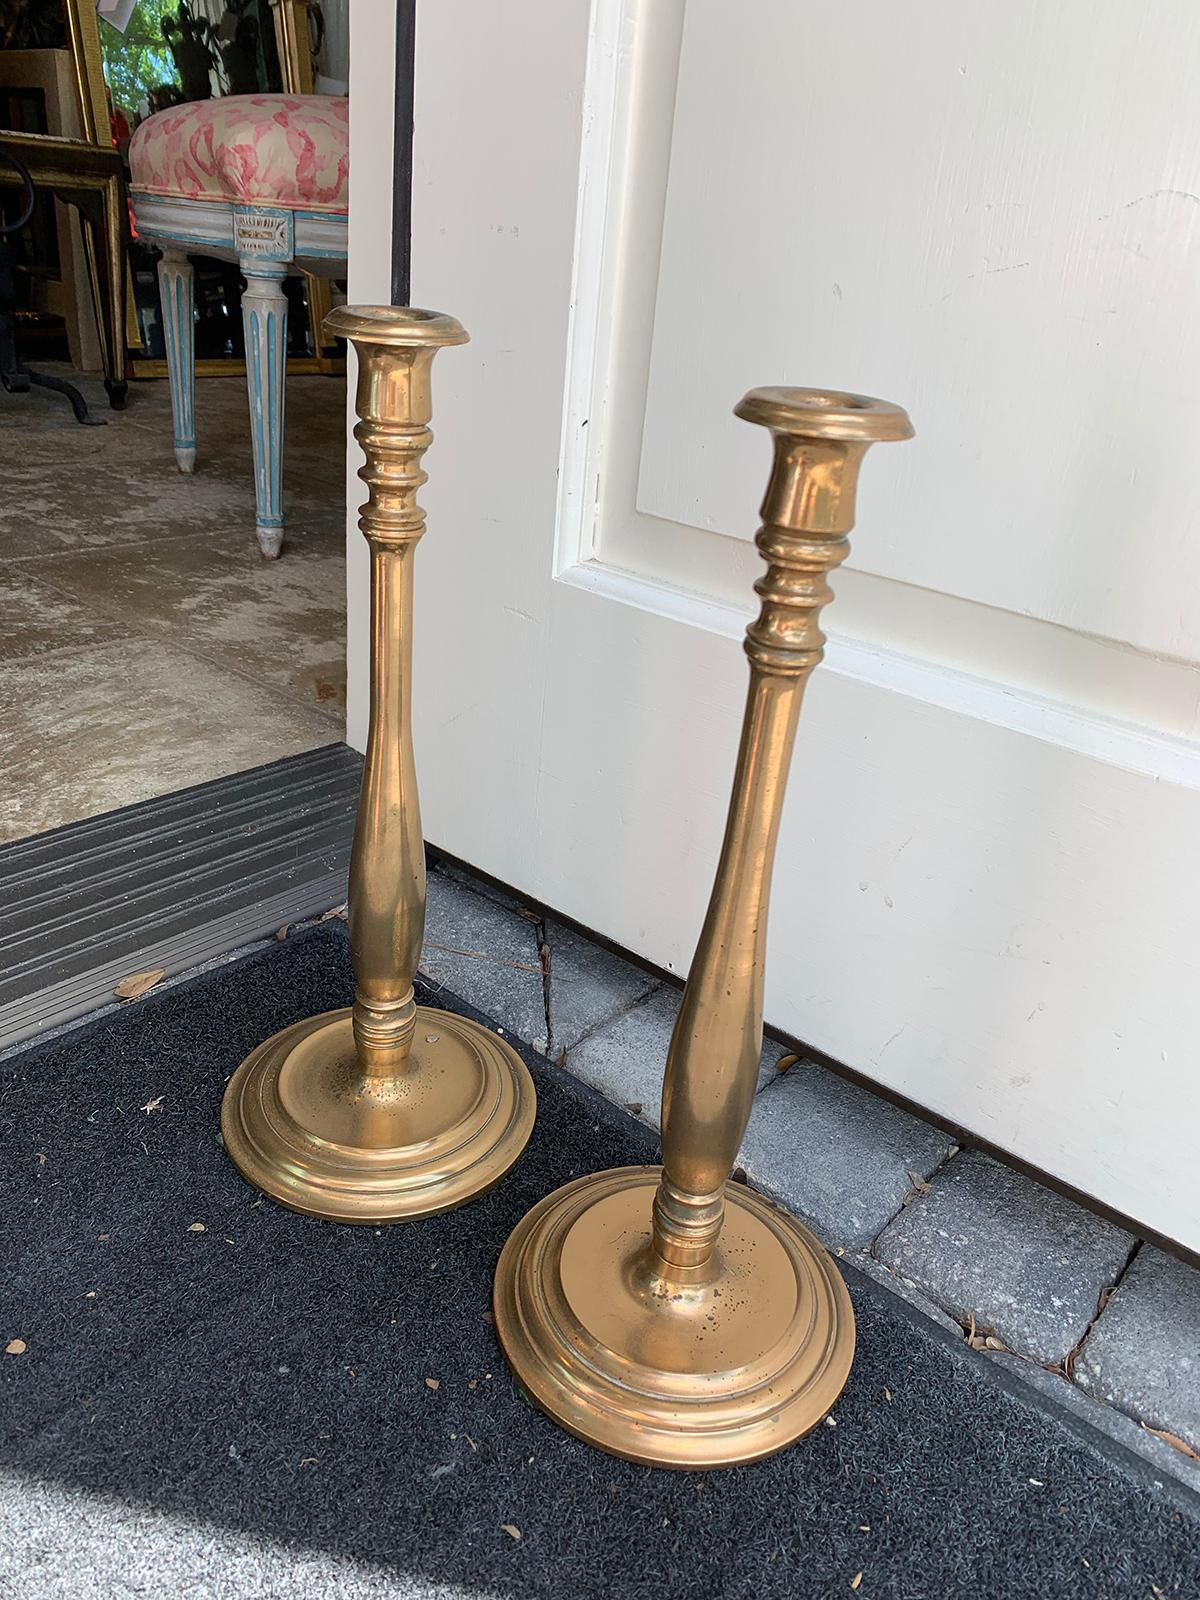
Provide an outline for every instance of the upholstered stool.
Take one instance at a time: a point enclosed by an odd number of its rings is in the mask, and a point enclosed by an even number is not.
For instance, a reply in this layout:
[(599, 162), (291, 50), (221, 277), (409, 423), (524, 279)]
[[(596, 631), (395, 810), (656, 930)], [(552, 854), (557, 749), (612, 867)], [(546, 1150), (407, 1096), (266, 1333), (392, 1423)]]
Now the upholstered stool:
[(287, 304), (282, 282), (289, 272), (344, 277), (347, 245), (348, 102), (345, 98), (272, 94), (237, 96), (180, 105), (146, 119), (130, 143), (131, 195), (139, 237), (163, 251), (158, 270), (174, 426), (176, 459), (181, 472), (191, 472), (195, 465), (193, 276), (189, 253), (236, 261), (246, 281), (242, 304), (256, 494), (256, 534), (264, 556), (277, 556), (282, 542), (282, 447)]

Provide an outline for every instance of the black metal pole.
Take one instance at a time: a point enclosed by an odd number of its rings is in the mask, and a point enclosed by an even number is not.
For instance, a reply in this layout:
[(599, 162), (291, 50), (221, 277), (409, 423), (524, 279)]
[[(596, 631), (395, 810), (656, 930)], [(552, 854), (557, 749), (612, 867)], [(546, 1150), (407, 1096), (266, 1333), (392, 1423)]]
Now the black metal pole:
[(391, 266), (391, 301), (396, 306), (409, 305), (411, 296), (411, 236), (416, 0), (397, 0), (393, 205)]

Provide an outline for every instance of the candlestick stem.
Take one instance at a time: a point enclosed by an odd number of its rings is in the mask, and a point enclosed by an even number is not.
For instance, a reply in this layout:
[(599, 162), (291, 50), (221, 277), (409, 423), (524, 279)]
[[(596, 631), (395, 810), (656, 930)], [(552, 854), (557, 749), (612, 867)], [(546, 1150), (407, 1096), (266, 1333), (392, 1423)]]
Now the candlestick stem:
[[(846, 534), (854, 521), (854, 488), (866, 444), (776, 432), (774, 462), (756, 542), (768, 571), (755, 585), (761, 612), (746, 632), (750, 680), (727, 823), (712, 895), (668, 1052), (662, 1111), (664, 1173), (654, 1202), (654, 1247), (666, 1270), (700, 1267), (710, 1258), (725, 1212), (725, 1186), (750, 1115), (761, 1051), (764, 973), (771, 876), (792, 752), (806, 681), (824, 653), (819, 614), (832, 595), (826, 576), (850, 551)], [(759, 421), (763, 403), (751, 394), (737, 413)]]

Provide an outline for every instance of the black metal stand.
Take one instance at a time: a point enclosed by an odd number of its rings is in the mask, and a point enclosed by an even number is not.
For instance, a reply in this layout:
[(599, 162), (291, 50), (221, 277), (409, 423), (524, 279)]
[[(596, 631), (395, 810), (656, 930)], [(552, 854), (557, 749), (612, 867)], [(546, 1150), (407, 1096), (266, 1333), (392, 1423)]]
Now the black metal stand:
[(19, 217), (14, 223), (0, 223), (0, 382), (9, 393), (28, 393), (32, 385), (62, 394), (69, 402), (77, 421), (84, 425), (105, 425), (105, 419), (91, 416), (84, 396), (76, 387), (63, 379), (35, 372), (25, 367), (17, 353), (15, 335), (16, 289), (12, 249), (7, 237), (24, 227), (33, 213), (35, 189), (30, 172), (11, 150), (2, 152), (21, 177), (25, 192), (25, 204)]

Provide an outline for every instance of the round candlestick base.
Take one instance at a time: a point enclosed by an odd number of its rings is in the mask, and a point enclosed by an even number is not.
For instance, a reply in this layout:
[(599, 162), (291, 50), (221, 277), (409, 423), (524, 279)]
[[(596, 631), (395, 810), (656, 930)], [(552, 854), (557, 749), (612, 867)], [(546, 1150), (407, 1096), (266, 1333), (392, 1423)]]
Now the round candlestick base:
[(642, 1463), (685, 1470), (754, 1462), (783, 1448), (819, 1424), (840, 1395), (851, 1369), (855, 1322), (847, 1289), (831, 1259), (804, 1226), (747, 1187), (727, 1184), (727, 1212), (715, 1255), (683, 1283), (657, 1274), (650, 1252), (651, 1208), (660, 1168), (612, 1169), (577, 1180), (549, 1195), (520, 1221), (501, 1254), (494, 1287), (495, 1324), (504, 1353), (528, 1396), (562, 1426), (591, 1445)]
[(297, 1211), (341, 1222), (368, 1224), (419, 1218), (456, 1207), (494, 1186), (516, 1162), (532, 1131), (537, 1099), (530, 1074), (516, 1052), (490, 1030), (452, 1013), (418, 1006), (412, 1049), (401, 1069), (374, 1077), (364, 1073), (356, 1055), (349, 1008), (293, 1024), (262, 1043), (242, 1062), (224, 1093), (221, 1123), (226, 1150), (245, 1178), (272, 1198)]

